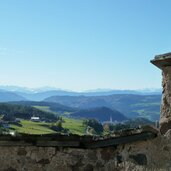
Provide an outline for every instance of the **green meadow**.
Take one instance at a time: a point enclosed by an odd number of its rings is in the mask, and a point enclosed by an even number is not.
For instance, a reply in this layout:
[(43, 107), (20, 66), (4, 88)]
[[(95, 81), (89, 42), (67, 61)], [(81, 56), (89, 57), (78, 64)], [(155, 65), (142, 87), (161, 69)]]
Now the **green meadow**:
[(86, 127), (84, 126), (83, 125), (83, 120), (74, 119), (63, 117), (64, 123), (62, 124), (63, 126), (63, 128), (69, 129), (69, 131), (73, 134), (77, 134), (81, 135), (85, 134)]
[(48, 123), (38, 122), (34, 122), (26, 120), (21, 120), (20, 122), (21, 126), (19, 126), (11, 124), (11, 128), (15, 130), (20, 133), (31, 134), (51, 134), (56, 132), (54, 131), (49, 128), (49, 124)]
[[(49, 128), (51, 124), (52, 123), (36, 122), (35, 122), (27, 120), (21, 120), (20, 123), (21, 126), (17, 125), (11, 124), (11, 129), (15, 130), (19, 133), (32, 134), (51, 134), (58, 133)], [(85, 134), (85, 126), (82, 125), (83, 121), (81, 120), (67, 118), (63, 118), (63, 120), (62, 127), (68, 129), (69, 131), (69, 133), (81, 135)]]

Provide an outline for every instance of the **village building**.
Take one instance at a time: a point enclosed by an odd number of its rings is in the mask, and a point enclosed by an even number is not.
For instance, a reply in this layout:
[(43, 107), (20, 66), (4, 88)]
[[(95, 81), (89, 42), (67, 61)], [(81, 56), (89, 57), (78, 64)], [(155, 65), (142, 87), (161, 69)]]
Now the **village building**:
[(40, 122), (40, 117), (37, 117), (33, 116), (33, 118), (32, 116), (30, 120), (36, 122)]

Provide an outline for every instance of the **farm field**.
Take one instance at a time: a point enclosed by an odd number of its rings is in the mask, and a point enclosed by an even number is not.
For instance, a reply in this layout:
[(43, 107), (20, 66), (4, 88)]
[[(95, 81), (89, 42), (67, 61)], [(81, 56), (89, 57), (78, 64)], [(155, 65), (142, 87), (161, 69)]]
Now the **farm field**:
[(34, 122), (26, 120), (21, 120), (20, 124), (22, 125), (20, 126), (19, 126), (11, 124), (11, 128), (15, 130), (20, 133), (31, 134), (51, 134), (56, 132), (54, 131), (49, 128), (49, 124), (48, 123), (38, 122)]
[(64, 123), (63, 124), (63, 128), (69, 129), (69, 130), (72, 134), (76, 134), (81, 135), (85, 134), (85, 130), (86, 128), (87, 127), (83, 126), (83, 120), (79, 119), (81, 120), (75, 119), (74, 119), (63, 117)]
[[(54, 131), (51, 129), (50, 128), (51, 123), (37, 122), (35, 122), (27, 120), (21, 120), (20, 122), (21, 126), (16, 125), (12, 124), (11, 124), (10, 128), (17, 131), (18, 133), (33, 134), (54, 134), (58, 132)], [(85, 133), (85, 129), (87, 129), (82, 125), (83, 121), (81, 120), (72, 119), (68, 118), (63, 118), (64, 123), (62, 123), (62, 127), (69, 130), (69, 133), (75, 134), (82, 135)]]

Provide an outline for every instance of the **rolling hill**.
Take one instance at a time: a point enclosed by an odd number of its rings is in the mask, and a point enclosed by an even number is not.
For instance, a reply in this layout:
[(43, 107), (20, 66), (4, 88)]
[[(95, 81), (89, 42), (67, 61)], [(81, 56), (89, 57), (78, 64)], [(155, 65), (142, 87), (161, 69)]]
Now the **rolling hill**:
[(88, 109), (80, 110), (76, 112), (70, 114), (71, 117), (82, 118), (91, 119), (95, 119), (101, 122), (110, 121), (110, 117), (112, 120), (112, 121), (116, 121), (120, 122), (128, 119), (121, 113), (116, 110), (112, 110), (106, 107), (100, 107), (98, 108)]

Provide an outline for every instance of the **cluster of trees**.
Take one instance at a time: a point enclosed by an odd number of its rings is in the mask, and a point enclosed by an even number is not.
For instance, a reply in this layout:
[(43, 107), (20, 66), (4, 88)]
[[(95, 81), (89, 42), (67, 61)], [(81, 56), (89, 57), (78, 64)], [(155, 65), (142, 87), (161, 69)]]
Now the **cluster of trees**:
[(7, 134), (9, 134), (10, 130), (9, 132), (9, 129), (3, 127), (1, 123), (0, 126), (0, 135)]
[(83, 121), (83, 125), (89, 128), (87, 131), (89, 132), (87, 133), (94, 134), (98, 134), (98, 135), (103, 133), (103, 127), (101, 123), (94, 119), (87, 119)]
[(123, 123), (125, 124), (121, 123), (116, 123), (118, 124), (104, 124), (103, 126), (104, 134), (110, 134), (112, 132), (118, 131), (122, 130), (129, 129), (131, 128), (129, 124)]
[(112, 124), (104, 125), (103, 126), (105, 132), (109, 132), (109, 133), (111, 132), (123, 130), (137, 128), (140, 126), (147, 125), (155, 125), (155, 123), (147, 119), (143, 118), (134, 118), (136, 119), (132, 119), (127, 121), (123, 123)]
[(128, 129), (137, 128), (140, 126), (145, 125), (153, 125), (155, 124), (147, 119), (143, 118), (137, 118), (135, 119), (129, 120), (123, 123), (117, 123), (115, 124), (107, 123), (103, 125), (101, 123), (94, 119), (88, 119), (83, 121), (83, 123), (88, 129), (87, 128), (88, 132), (86, 133), (95, 134), (93, 135), (109, 134), (116, 131), (124, 130)]
[(57, 132), (62, 133), (67, 133), (70, 131), (67, 129), (63, 128), (63, 126), (62, 125), (64, 121), (63, 121), (61, 117), (57, 122), (51, 123), (50, 128), (51, 129)]

